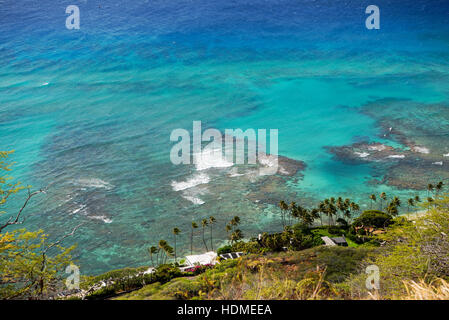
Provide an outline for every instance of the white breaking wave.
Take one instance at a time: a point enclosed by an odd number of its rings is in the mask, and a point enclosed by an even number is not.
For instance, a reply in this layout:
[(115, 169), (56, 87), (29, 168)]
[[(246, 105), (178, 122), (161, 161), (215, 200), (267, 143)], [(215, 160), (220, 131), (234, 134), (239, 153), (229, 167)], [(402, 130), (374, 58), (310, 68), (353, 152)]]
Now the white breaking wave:
[(191, 188), (201, 184), (205, 184), (209, 183), (210, 179), (208, 175), (204, 173), (200, 173), (185, 181), (178, 182), (174, 181), (172, 181), (171, 185), (174, 191), (179, 191)]
[(205, 202), (199, 198), (191, 196), (183, 195), (182, 197), (185, 199), (190, 201), (195, 204), (200, 205), (204, 204)]
[(382, 151), (386, 149), (386, 146), (384, 145), (376, 145), (372, 146), (369, 146), (368, 149), (374, 151)]
[(430, 153), (429, 149), (425, 147), (424, 147), (415, 146), (411, 149), (415, 152), (427, 154)]
[(229, 177), (236, 177), (243, 176), (246, 174), (240, 173), (239, 174), (237, 168), (234, 168), (230, 170), (228, 174)]
[(89, 178), (83, 179), (85, 178), (81, 179), (77, 179), (79, 180), (75, 181), (75, 184), (85, 188), (103, 188), (109, 190), (115, 187), (111, 184), (107, 182), (97, 178)]
[(400, 159), (405, 158), (405, 155), (389, 155), (388, 158), (399, 158)]
[(72, 214), (75, 214), (81, 211), (84, 212), (85, 212), (86, 205), (82, 204), (84, 205), (81, 205), (77, 208), (72, 211)]
[(212, 168), (223, 168), (230, 167), (234, 165), (233, 163), (226, 160), (223, 155), (221, 149), (206, 148), (200, 153), (194, 154), (194, 162), (198, 171), (204, 170)]
[(439, 162), (434, 162), (431, 164), (438, 165), (443, 165), (443, 162), (441, 161), (437, 161)]
[(442, 156), (446, 157), (449, 157), (449, 153), (445, 154)]
[(355, 152), (353, 153), (357, 155), (361, 158), (364, 158), (369, 156), (370, 154), (366, 152)]
[(279, 165), (278, 157), (275, 155), (259, 154), (257, 160), (263, 167), (259, 168), (259, 172), (258, 174), (259, 176), (270, 175), (276, 174), (278, 172), (284, 174), (290, 174), (284, 168)]
[(89, 216), (89, 218), (96, 220), (100, 220), (107, 224), (112, 223), (112, 220), (103, 215), (99, 216)]

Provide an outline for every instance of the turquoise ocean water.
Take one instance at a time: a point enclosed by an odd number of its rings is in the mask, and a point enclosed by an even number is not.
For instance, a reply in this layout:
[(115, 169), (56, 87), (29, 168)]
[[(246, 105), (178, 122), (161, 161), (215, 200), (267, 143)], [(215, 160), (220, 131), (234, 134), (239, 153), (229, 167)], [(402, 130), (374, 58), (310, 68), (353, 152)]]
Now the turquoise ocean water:
[[(147, 264), (146, 248), (162, 238), (172, 240), (171, 229), (178, 226), (184, 232), (180, 238), (180, 252), (189, 253), (189, 223), (211, 215), (217, 217), (216, 246), (225, 239), (224, 222), (236, 214), (242, 218), (242, 229), (248, 237), (263, 231), (275, 231), (280, 228), (276, 203), (282, 199), (312, 205), (324, 197), (336, 196), (350, 197), (369, 207), (368, 194), (385, 191), (405, 198), (420, 192), (383, 183), (375, 185), (368, 182), (379, 175), (375, 163), (357, 164), (338, 159), (325, 147), (346, 145), (367, 140), (402, 148), (399, 141), (385, 138), (379, 121), (386, 121), (366, 112), (371, 104), (383, 104), (377, 113), (399, 125), (406, 118), (427, 132), (438, 134), (438, 143), (429, 147), (432, 156), (446, 160), (449, 127), (446, 115), (449, 98), (449, 7), (445, 1), (377, 1), (381, 11), (381, 30), (366, 30), (365, 24), (367, 1), (247, 0), (243, 1), (192, 0), (118, 1), (39, 2), (6, 0), (0, 3), (0, 150), (16, 149), (14, 177), (35, 187), (52, 185), (47, 194), (37, 199), (29, 209), (28, 228), (42, 228), (56, 238), (82, 222), (86, 223), (69, 242), (79, 243), (75, 255), (84, 273), (96, 273), (120, 267)], [(204, 128), (279, 129), (279, 155), (306, 162), (306, 169), (297, 176), (270, 181), (230, 176), (231, 167), (199, 170), (194, 166), (176, 166), (170, 163), (170, 132), (177, 128), (191, 129), (193, 120), (201, 120)], [(81, 14), (81, 30), (65, 29), (65, 7), (70, 4), (78, 4)], [(438, 128), (427, 117), (435, 117), (435, 105), (444, 117)], [(199, 235), (195, 241), (195, 251), (204, 251)], [(416, 140), (416, 130), (409, 130), (406, 135)], [(394, 109), (386, 101), (402, 101)], [(10, 204), (9, 210), (17, 208), (18, 202)], [(411, 111), (417, 118), (408, 118)]]

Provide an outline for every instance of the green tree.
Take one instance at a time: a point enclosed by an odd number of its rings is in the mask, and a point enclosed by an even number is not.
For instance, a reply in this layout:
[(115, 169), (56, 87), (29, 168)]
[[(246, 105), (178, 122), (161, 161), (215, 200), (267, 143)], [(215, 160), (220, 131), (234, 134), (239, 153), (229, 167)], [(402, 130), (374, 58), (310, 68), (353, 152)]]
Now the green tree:
[(279, 204), (280, 210), (281, 208), (281, 214), (282, 226), (284, 229), (285, 225), (285, 215), (286, 211), (290, 208), (289, 207), (282, 199)]
[(191, 226), (191, 235), (190, 239), (191, 244), (190, 248), (191, 246), (191, 254), (193, 254), (193, 242), (194, 230), (198, 228), (198, 224), (197, 223), (192, 221)]
[(370, 209), (372, 209), (372, 206), (375, 201), (376, 203), (376, 198), (375, 194), (371, 194), (369, 198), (371, 199), (371, 204)]
[[(45, 192), (45, 190), (39, 190), (31, 193), (31, 186), (23, 187), (20, 182), (10, 182), (14, 179), (7, 174), (11, 171), (12, 164), (7, 159), (14, 151), (1, 152), (0, 153), (0, 299), (25, 299), (48, 298), (54, 296), (58, 290), (63, 289), (62, 273), (67, 265), (72, 264), (70, 252), (76, 247), (63, 248), (60, 243), (66, 238), (72, 236), (81, 225), (76, 226), (71, 233), (67, 234), (52, 242), (47, 241), (49, 236), (41, 230), (35, 231), (29, 231), (24, 228), (11, 231), (6, 230), (9, 226), (22, 224), (26, 221), (23, 216), (26, 208), (32, 198), (37, 195)], [(7, 212), (5, 208), (7, 203), (14, 200), (13, 196), (17, 194), (27, 188), (27, 197), (17, 212)]]
[(201, 223), (202, 229), (202, 236), (203, 242), (205, 246), (206, 250), (207, 253), (208, 251), (208, 249), (207, 244), (205, 240), (205, 229), (208, 225), (208, 223), (207, 219), (202, 219)]
[(427, 197), (429, 197), (429, 193), (433, 192), (434, 188), (433, 184), (428, 184), (427, 189)]
[(174, 250), (175, 262), (177, 262), (177, 256), (176, 247), (177, 249), (176, 242), (176, 238), (179, 234), (180, 233), (180, 229), (175, 227), (172, 231), (174, 236)]
[(211, 250), (215, 250), (213, 248), (213, 225), (216, 221), (216, 219), (212, 216), (209, 217), (210, 234), (210, 240)]
[[(154, 261), (153, 259), (153, 255), (154, 255), (158, 254), (159, 250), (157, 247), (153, 246), (152, 245), (149, 249), (148, 247), (148, 253), (149, 253), (153, 268), (154, 267), (155, 267)], [(156, 264), (158, 264), (158, 261), (156, 261)]]
[(414, 207), (415, 206), (415, 202), (413, 198), (409, 198), (407, 202), (407, 209), (408, 213), (410, 211), (410, 207)]
[(437, 196), (438, 196), (442, 189), (444, 185), (445, 184), (441, 181), (440, 181), (436, 184), (435, 188)]
[(383, 201), (386, 201), (387, 199), (387, 194), (384, 192), (383, 191), (380, 195), (381, 202), (380, 203), (380, 211), (384, 210), (383, 209)]
[(231, 235), (231, 243), (233, 243), (242, 239), (243, 239), (243, 234), (241, 230), (239, 229), (237, 229), (233, 231)]

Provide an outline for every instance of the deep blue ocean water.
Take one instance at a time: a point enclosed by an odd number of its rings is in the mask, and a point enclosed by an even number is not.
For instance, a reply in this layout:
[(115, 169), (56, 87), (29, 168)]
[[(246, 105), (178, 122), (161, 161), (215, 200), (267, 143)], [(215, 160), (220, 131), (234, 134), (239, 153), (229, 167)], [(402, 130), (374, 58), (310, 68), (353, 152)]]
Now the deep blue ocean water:
[[(447, 104), (449, 100), (449, 1), (349, 1), (273, 0), (223, 1), (213, 0), (57, 1), (0, 1), (0, 150), (15, 149), (13, 176), (35, 187), (51, 185), (48, 194), (38, 199), (29, 210), (28, 228), (42, 228), (54, 237), (66, 233), (79, 222), (88, 222), (69, 242), (79, 243), (75, 255), (84, 273), (96, 273), (120, 267), (148, 264), (146, 248), (162, 238), (171, 240), (171, 229), (178, 226), (182, 231), (179, 251), (188, 253), (189, 222), (213, 215), (220, 221), (216, 228), (217, 245), (225, 239), (224, 221), (235, 215), (242, 216), (242, 228), (247, 236), (279, 229), (279, 219), (274, 204), (283, 197), (310, 205), (323, 197), (348, 195), (368, 207), (368, 194), (384, 192), (407, 196), (415, 192), (382, 185), (367, 184), (374, 174), (370, 165), (353, 165), (336, 160), (324, 147), (347, 145), (365, 138), (394, 145), (382, 139), (377, 121), (359, 110), (368, 103), (385, 99), (401, 99), (419, 104)], [(279, 129), (279, 154), (306, 162), (303, 180), (295, 178), (268, 186), (261, 192), (254, 193), (258, 183), (229, 178), (229, 168), (198, 171), (194, 166), (174, 166), (169, 160), (171, 131), (177, 128), (191, 129), (193, 120), (201, 120), (205, 128)], [(381, 9), (381, 30), (366, 30), (365, 7), (374, 3)], [(71, 4), (79, 5), (81, 15), (81, 30), (67, 30), (65, 8)], [(195, 251), (204, 251), (198, 236), (195, 243)], [(180, 182), (190, 183), (191, 187), (181, 190)], [(12, 211), (18, 203), (9, 204)], [(443, 142), (441, 151), (448, 150)]]

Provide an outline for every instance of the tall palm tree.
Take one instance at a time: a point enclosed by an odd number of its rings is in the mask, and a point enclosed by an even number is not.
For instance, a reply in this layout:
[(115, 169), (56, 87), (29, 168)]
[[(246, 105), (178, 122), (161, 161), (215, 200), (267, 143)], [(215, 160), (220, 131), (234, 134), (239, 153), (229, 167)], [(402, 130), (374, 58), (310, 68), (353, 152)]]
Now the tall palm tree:
[(414, 198), (414, 201), (417, 202), (421, 202), (421, 200), (419, 196), (420, 195), (416, 195)]
[(176, 248), (177, 250), (176, 242), (176, 238), (178, 234), (179, 236), (180, 230), (180, 229), (176, 227), (175, 227), (172, 232), (173, 232), (174, 238), (174, 250), (175, 264), (177, 261), (177, 255)]
[(438, 195), (440, 191), (441, 191), (444, 185), (445, 184), (441, 181), (440, 180), (436, 186), (435, 185), (436, 194)]
[(237, 241), (242, 239), (243, 238), (243, 234), (241, 230), (240, 229), (236, 229), (231, 235), (231, 244)]
[(392, 201), (392, 202), (395, 206), (400, 207), (401, 205), (401, 200), (396, 196), (395, 196)]
[(398, 214), (398, 210), (396, 205), (392, 202), (390, 202), (386, 207), (386, 209), (387, 213), (391, 214), (393, 216), (397, 216)]
[(381, 202), (380, 203), (380, 211), (382, 211), (383, 207), (383, 201), (386, 201), (387, 200), (387, 196), (385, 192), (382, 192), (380, 195)]
[(201, 223), (202, 229), (202, 237), (204, 245), (205, 245), (206, 251), (207, 252), (209, 251), (207, 245), (207, 244), (205, 240), (205, 229), (208, 225), (208, 223), (207, 219), (202, 219)]
[(369, 198), (371, 199), (371, 204), (370, 209), (372, 209), (372, 206), (375, 201), (376, 201), (376, 197), (375, 194), (371, 194)]
[(335, 216), (337, 212), (337, 209), (333, 202), (331, 201), (327, 207), (327, 213), (331, 222), (332, 225), (335, 225), (333, 217)]
[(197, 223), (192, 221), (191, 226), (192, 227), (191, 230), (191, 254), (193, 254), (193, 241), (194, 229), (197, 229), (198, 227)]
[(324, 203), (322, 202), (320, 202), (318, 206), (318, 208), (320, 220), (321, 227), (323, 226), (322, 215), (324, 213), (325, 213), (326, 208)]
[(429, 213), (431, 203), (435, 201), (434, 200), (432, 197), (428, 197), (427, 199), (428, 205), (428, 211)]
[(235, 218), (231, 219), (230, 224), (233, 226), (238, 226), (240, 223), (240, 218), (238, 216), (234, 216), (234, 217)]
[(427, 189), (427, 195), (429, 198), (429, 192), (431, 192), (435, 189), (434, 188), (433, 184), (428, 184)]
[(288, 207), (287, 203), (285, 203), (282, 199), (279, 204), (279, 206), (281, 210), (281, 217), (283, 229), (285, 226), (285, 214), (289, 207)]
[(226, 232), (228, 235), (228, 239), (230, 240), (231, 238), (229, 234), (232, 230), (232, 225), (228, 224), (226, 224), (225, 228)]
[[(159, 250), (159, 252), (160, 252), (166, 256), (167, 253), (166, 250), (168, 243), (167, 245), (167, 241), (163, 240), (159, 240), (158, 244)], [(161, 255), (161, 262), (164, 262), (164, 257), (165, 256)], [(158, 255), (158, 261), (159, 259), (159, 254)]]
[(212, 227), (213, 225), (216, 221), (216, 219), (212, 216), (209, 217), (210, 234), (210, 240), (211, 250), (215, 250), (213, 248), (213, 227)]
[[(154, 246), (151, 246), (148, 250), (152, 264), (152, 268), (153, 267), (155, 266), (153, 258), (153, 254), (154, 255), (158, 253), (158, 248)], [(158, 265), (158, 261), (156, 261), (157, 263)]]
[[(344, 206), (344, 203), (342, 197), (338, 197), (337, 201), (336, 202), (336, 207), (342, 214), (343, 217)], [(338, 219), (338, 215), (337, 213), (337, 217)]]
[(408, 204), (407, 208), (408, 210), (407, 209), (408, 213), (410, 211), (410, 207), (414, 207), (415, 205), (414, 199), (413, 198), (409, 198), (407, 201), (407, 206)]
[(293, 224), (292, 223), (292, 219), (293, 215), (292, 214), (295, 207), (296, 209), (296, 203), (292, 201), (289, 206), (290, 211), (289, 209), (288, 213), (289, 211), (289, 225)]
[(314, 208), (312, 210), (311, 208), (310, 214), (312, 221), (312, 222), (316, 220), (319, 217), (321, 221), (321, 216), (319, 210), (320, 209)]
[(168, 257), (172, 257), (174, 253), (174, 249), (167, 243), (164, 247), (165, 257), (164, 264), (165, 264), (168, 258)]

